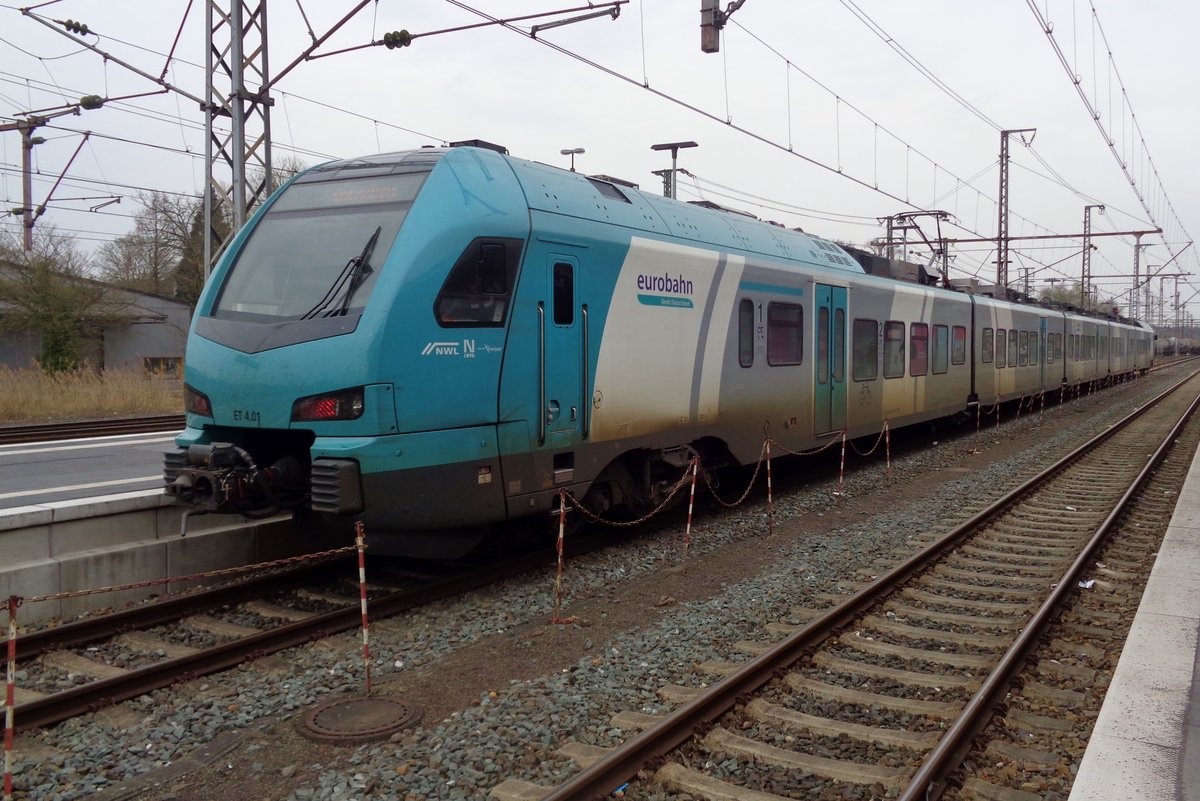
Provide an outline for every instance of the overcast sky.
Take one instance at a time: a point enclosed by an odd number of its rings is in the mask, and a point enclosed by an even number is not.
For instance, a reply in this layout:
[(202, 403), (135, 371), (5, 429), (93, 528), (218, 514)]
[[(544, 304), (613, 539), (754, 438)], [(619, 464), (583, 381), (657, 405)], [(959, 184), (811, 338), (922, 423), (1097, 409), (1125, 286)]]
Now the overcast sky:
[[(876, 218), (911, 209), (942, 209), (954, 216), (943, 232), (954, 238), (996, 236), (1000, 129), (1037, 128), (1031, 149), (1015, 134), (1010, 141), (1010, 235), (1078, 234), (1087, 204), (1107, 206), (1092, 215), (1093, 232), (1147, 230), (1161, 224), (1165, 234), (1145, 237), (1142, 265), (1163, 265), (1200, 230), (1200, 4), (1191, 0), (748, 0), (730, 18), (716, 55), (700, 52), (700, 0), (629, 0), (618, 17), (587, 20), (528, 36), (497, 26), (422, 36), (484, 21), (471, 8), (502, 18), (569, 9), (569, 2), (382, 0), (370, 3), (316, 51), (317, 55), (368, 43), (401, 28), (419, 36), (407, 49), (372, 47), (300, 63), (272, 89), (275, 159), (294, 155), (307, 163), (476, 138), (502, 143), (516, 156), (567, 167), (562, 148), (584, 148), (575, 167), (661, 190), (653, 170), (670, 167), (669, 155), (650, 151), (651, 144), (694, 139), (700, 147), (680, 152), (680, 199), (704, 198), (828, 237), (860, 244), (884, 234)], [(205, 185), (203, 117), (195, 101), (168, 92), (56, 119), (37, 131), (49, 141), (35, 148), (33, 202), (39, 205), (81, 141), (76, 131), (93, 130), (39, 223), (76, 234), (88, 250), (129, 230), (139, 188), (195, 193)], [(110, 97), (159, 90), (154, 83), (70, 40), (8, 3), (0, 2), (0, 124), (90, 94)], [(90, 27), (85, 41), (196, 96), (204, 97), (204, 1), (179, 0), (60, 0), (33, 11), (45, 20), (77, 19)], [(272, 0), (269, 11), (271, 73), (277, 74), (327, 31), (356, 5), (351, 0)], [(1031, 269), (1033, 286), (1080, 275), (1080, 240), (1014, 242), (1010, 282)], [(1127, 312), (1133, 262), (1132, 237), (1105, 237), (1092, 257), (1093, 280)], [(7, 210), (21, 205), (20, 135), (0, 133), (0, 190)], [(951, 276), (995, 279), (994, 249), (985, 243), (957, 246)], [(1079, 95), (1086, 95), (1136, 184), (1136, 192)], [(1200, 273), (1195, 247), (1186, 249), (1165, 271)], [(1191, 313), (1200, 311), (1199, 278), (1179, 287)], [(513, 24), (522, 31), (539, 22), (578, 16), (579, 10)], [(15, 231), (17, 217), (5, 216), (2, 226)], [(90, 212), (113, 196), (122, 201)], [(165, 59), (183, 25), (173, 58)]]

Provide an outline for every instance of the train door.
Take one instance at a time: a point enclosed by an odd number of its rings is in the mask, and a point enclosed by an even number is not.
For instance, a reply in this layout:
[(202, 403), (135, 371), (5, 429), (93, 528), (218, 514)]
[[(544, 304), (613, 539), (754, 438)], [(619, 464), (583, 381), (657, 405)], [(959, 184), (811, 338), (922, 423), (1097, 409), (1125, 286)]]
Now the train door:
[(815, 377), (814, 388), (815, 433), (819, 435), (843, 430), (846, 425), (846, 396), (845, 375), (846, 353), (846, 318), (847, 288), (816, 284), (815, 289), (815, 329), (816, 351), (814, 362)]
[(583, 393), (586, 380), (586, 362), (584, 347), (587, 326), (586, 307), (581, 305), (578, 298), (578, 259), (569, 256), (552, 255), (549, 260), (547, 300), (538, 306), (540, 350), (539, 370), (540, 382), (539, 401), (540, 405), (539, 444), (544, 444), (548, 438), (560, 446), (569, 443), (575, 438), (563, 435), (584, 431)]

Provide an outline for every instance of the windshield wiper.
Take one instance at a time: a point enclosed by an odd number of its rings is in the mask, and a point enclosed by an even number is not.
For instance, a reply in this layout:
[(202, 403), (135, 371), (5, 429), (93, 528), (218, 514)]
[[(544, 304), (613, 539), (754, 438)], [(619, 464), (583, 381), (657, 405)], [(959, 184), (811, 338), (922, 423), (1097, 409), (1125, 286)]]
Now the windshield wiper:
[[(301, 320), (310, 319), (323, 312), (325, 317), (345, 315), (348, 311), (350, 300), (367, 275), (374, 271), (369, 262), (381, 231), (381, 226), (377, 226), (365, 245), (360, 255), (349, 260), (338, 274), (333, 283), (319, 302), (301, 316)], [(345, 292), (342, 300), (336, 309), (324, 311), (339, 294), (344, 286)]]

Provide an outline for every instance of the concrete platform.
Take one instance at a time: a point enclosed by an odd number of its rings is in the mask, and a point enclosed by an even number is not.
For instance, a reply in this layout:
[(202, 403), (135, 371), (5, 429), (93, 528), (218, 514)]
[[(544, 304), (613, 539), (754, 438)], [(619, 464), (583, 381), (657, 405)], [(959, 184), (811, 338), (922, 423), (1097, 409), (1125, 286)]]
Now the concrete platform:
[[(159, 489), (85, 499), (64, 501), (0, 510), (0, 601), (12, 595), (27, 597), (111, 586), (184, 575), (276, 559), (330, 548), (315, 535), (305, 536), (295, 530), (290, 514), (252, 522), (239, 516), (211, 515), (190, 517), (186, 537), (180, 534), (181, 509), (172, 505)], [(160, 587), (105, 593), (64, 600), (24, 604), (20, 614), (21, 623), (38, 622), (106, 608), (166, 592)], [(183, 589), (185, 584), (177, 584), (171, 590)]]
[(1156, 559), (1138, 611), (1071, 792), (1070, 801), (1200, 801), (1200, 453), (1192, 464), (1165, 538)]

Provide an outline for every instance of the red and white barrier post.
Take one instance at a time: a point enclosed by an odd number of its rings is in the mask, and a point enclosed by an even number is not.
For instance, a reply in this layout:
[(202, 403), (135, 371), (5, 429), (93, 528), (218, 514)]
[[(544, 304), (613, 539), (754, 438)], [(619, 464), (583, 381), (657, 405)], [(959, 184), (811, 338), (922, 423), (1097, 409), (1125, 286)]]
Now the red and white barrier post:
[(367, 587), (365, 572), (365, 532), (363, 523), (359, 520), (355, 525), (355, 540), (358, 556), (358, 568), (360, 592), (360, 599), (365, 685), (365, 693), (370, 694), (372, 689), (369, 638)]
[(765, 450), (767, 474), (768, 506), (768, 527), (769, 535), (773, 534), (773, 492), (771, 463), (770, 440), (769, 437), (765, 442)]
[(847, 434), (843, 428), (841, 442), (841, 452), (838, 481), (837, 494), (840, 497), (844, 492), (844, 469), (847, 441)]
[(20, 599), (12, 594), (8, 599), (7, 609), (8, 615), (7, 677), (6, 686), (4, 745), (4, 762), (3, 795), (4, 801), (12, 801), (13, 791), (12, 758), (15, 732), (14, 723), (16, 656), (17, 633), (16, 612)]
[(890, 455), (890, 427), (889, 423), (885, 418), (884, 425), (885, 447), (886, 469), (886, 476), (889, 483), (892, 478), (892, 469)]
[(683, 560), (686, 564), (687, 555), (690, 544), (693, 518), (694, 500), (697, 482), (698, 471), (700, 462), (699, 457), (694, 457), (692, 463), (692, 475), (687, 518), (687, 522), (684, 540)]
[(688, 496), (688, 526), (683, 533), (683, 562), (688, 561), (688, 549), (691, 544), (691, 511), (696, 505), (696, 478), (700, 472), (700, 457), (696, 456), (691, 458), (691, 492)]
[(572, 618), (565, 618), (561, 617), (562, 591), (562, 581), (564, 566), (565, 525), (567, 498), (565, 490), (560, 490), (559, 495), (560, 506), (558, 535), (556, 543), (557, 559), (557, 566), (555, 582), (555, 598), (554, 609), (550, 623), (559, 624), (574, 622)]

